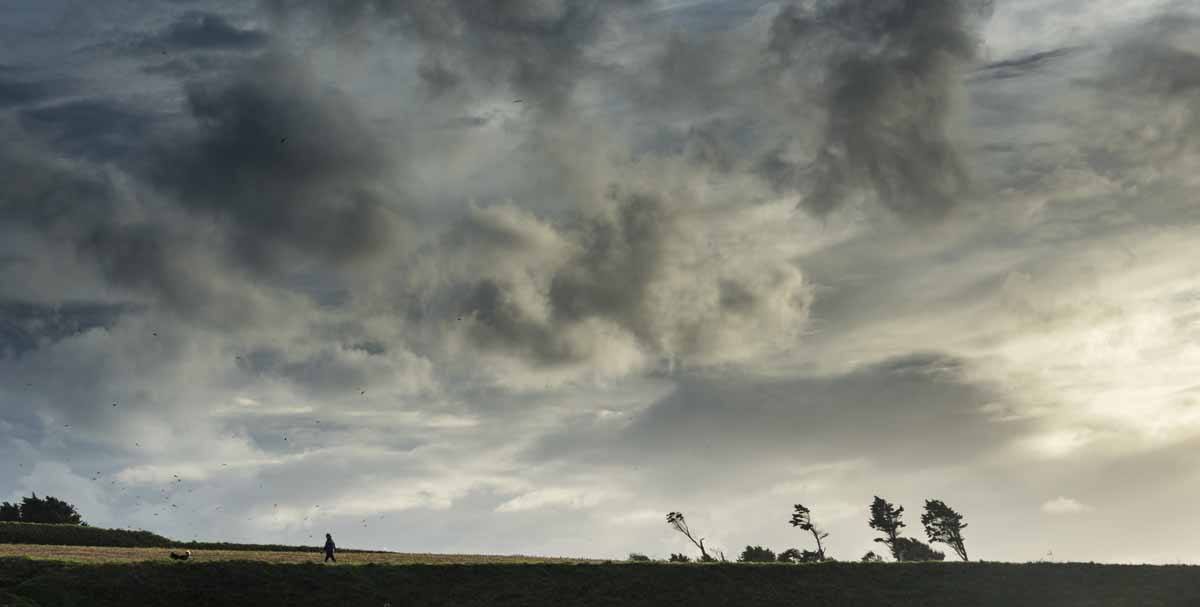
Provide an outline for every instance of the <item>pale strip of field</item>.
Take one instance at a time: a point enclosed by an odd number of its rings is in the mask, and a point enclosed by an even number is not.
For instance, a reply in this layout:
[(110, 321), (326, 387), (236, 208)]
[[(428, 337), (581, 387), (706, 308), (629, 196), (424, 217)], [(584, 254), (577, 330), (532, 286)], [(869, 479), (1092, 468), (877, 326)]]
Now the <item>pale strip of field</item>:
[[(171, 549), (151, 548), (95, 547), (19, 544), (0, 544), (0, 557), (25, 557), (33, 559), (91, 563), (119, 563), (152, 561), (173, 562), (169, 557)], [(546, 557), (394, 553), (337, 553), (337, 565), (387, 564), (392, 565), (423, 564), (468, 564), (577, 563), (600, 562), (595, 560)], [(212, 550), (193, 550), (191, 562), (244, 560), (284, 564), (322, 563), (324, 554), (317, 550), (310, 552), (287, 552)]]

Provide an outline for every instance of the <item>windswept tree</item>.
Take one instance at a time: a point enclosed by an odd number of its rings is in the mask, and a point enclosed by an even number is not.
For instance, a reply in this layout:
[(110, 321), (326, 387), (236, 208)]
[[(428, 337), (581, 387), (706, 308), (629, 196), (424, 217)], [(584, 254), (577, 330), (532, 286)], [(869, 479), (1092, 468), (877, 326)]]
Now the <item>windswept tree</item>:
[(815, 527), (811, 520), (810, 510), (801, 504), (796, 504), (790, 522), (793, 527), (798, 527), (802, 530), (811, 533), (815, 540), (817, 545), (817, 554), (819, 560), (825, 560), (825, 555), (823, 548), (822, 540), (828, 537), (829, 533), (821, 531)]
[(875, 495), (871, 508), (871, 517), (869, 524), (871, 528), (883, 533), (884, 537), (874, 539), (873, 541), (886, 544), (894, 557), (898, 561), (903, 560), (898, 543), (900, 529), (905, 526), (901, 519), (904, 508), (896, 506)]
[(945, 559), (945, 554), (939, 551), (934, 550), (928, 545), (915, 538), (905, 538), (901, 537), (896, 540), (897, 551), (899, 555), (897, 560), (910, 562), (929, 561), (941, 561)]
[(701, 550), (701, 561), (710, 562), (714, 560), (707, 552), (704, 545), (704, 537), (697, 540), (690, 530), (685, 520), (684, 515), (680, 512), (672, 512), (667, 515), (666, 520), (674, 529), (681, 533)]
[(963, 561), (969, 561), (961, 531), (968, 526), (962, 522), (962, 516), (940, 500), (926, 500), (925, 510), (920, 519), (924, 527), (930, 543), (938, 542), (950, 546)]
[(13, 504), (6, 501), (0, 504), (0, 522), (18, 522), (21, 520), (20, 515), (20, 506), (17, 504)]

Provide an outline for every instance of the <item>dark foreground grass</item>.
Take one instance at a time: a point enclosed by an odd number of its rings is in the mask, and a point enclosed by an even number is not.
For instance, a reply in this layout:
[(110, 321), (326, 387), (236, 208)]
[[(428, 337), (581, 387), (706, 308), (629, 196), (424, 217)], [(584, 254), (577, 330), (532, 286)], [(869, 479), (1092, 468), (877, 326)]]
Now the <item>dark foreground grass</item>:
[(530, 564), (518, 565), (365, 565), (353, 566), (283, 565), (249, 561), (223, 561), (183, 563), (78, 564), (11, 558), (0, 559), (0, 606), (229, 606), (464, 606), (543, 605), (566, 606), (600, 605), (893, 606), (963, 607), (980, 606), (1148, 607), (1200, 605), (1200, 568), (1180, 566), (1124, 566), (1073, 564), (870, 564), (844, 563), (813, 565)]

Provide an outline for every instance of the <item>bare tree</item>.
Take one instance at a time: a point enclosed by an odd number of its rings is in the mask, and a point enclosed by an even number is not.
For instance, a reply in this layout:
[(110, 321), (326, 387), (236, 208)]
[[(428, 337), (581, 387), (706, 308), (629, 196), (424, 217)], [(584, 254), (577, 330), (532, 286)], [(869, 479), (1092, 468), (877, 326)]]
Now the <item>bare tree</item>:
[(825, 555), (822, 542), (829, 534), (818, 529), (814, 525), (811, 520), (810, 510), (801, 504), (796, 504), (790, 522), (792, 526), (797, 527), (812, 534), (817, 544), (817, 555), (820, 560), (825, 560)]
[(707, 552), (704, 545), (704, 538), (696, 539), (690, 530), (685, 520), (684, 515), (680, 512), (672, 512), (667, 515), (667, 522), (676, 530), (681, 533), (701, 550), (701, 561), (715, 561)]

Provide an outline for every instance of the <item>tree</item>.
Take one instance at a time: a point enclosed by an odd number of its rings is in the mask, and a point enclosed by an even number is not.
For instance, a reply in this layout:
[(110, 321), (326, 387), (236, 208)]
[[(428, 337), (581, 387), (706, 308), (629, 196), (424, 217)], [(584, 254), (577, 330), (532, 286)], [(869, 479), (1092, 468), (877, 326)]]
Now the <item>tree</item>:
[(83, 525), (81, 517), (73, 505), (54, 497), (39, 498), (32, 492), (30, 497), (23, 498), (20, 508), (20, 521), (31, 523)]
[(900, 529), (906, 525), (900, 519), (905, 508), (896, 506), (875, 495), (871, 508), (872, 517), (869, 522), (870, 527), (885, 534), (884, 537), (874, 539), (875, 542), (883, 543), (888, 546), (893, 556), (897, 561), (902, 560), (897, 549), (897, 544)]
[(700, 560), (704, 562), (710, 562), (715, 561), (707, 552), (703, 543), (705, 538), (696, 539), (691, 532), (685, 520), (684, 515), (680, 512), (672, 512), (667, 515), (667, 521), (673, 528), (681, 533), (702, 551)]
[(914, 538), (897, 538), (896, 543), (898, 554), (897, 560), (908, 562), (929, 561), (941, 561), (945, 559), (945, 554), (939, 551), (934, 550), (928, 545)]
[(20, 513), (20, 506), (17, 504), (13, 504), (6, 501), (0, 504), (0, 521), (7, 522), (18, 522), (21, 520)]
[(877, 554), (873, 551), (869, 551), (861, 558), (861, 562), (868, 563), (874, 563), (883, 562), (883, 558)]
[(777, 559), (775, 553), (769, 549), (759, 546), (750, 546), (748, 545), (738, 558), (739, 562), (773, 562)]
[(675, 562), (684, 563), (691, 562), (691, 558), (684, 554), (680, 553), (672, 553), (669, 558), (669, 562)]
[(797, 527), (812, 534), (817, 544), (817, 552), (819, 560), (825, 560), (825, 555), (822, 543), (822, 539), (827, 538), (829, 533), (818, 530), (811, 521), (810, 510), (801, 504), (796, 504), (790, 522), (792, 526)]
[(961, 531), (968, 526), (962, 522), (962, 516), (940, 500), (926, 500), (925, 511), (922, 515), (921, 519), (930, 543), (939, 542), (950, 546), (963, 561), (969, 561)]
[(628, 560), (631, 562), (649, 562), (652, 560), (647, 555), (639, 553), (630, 553), (628, 556)]

